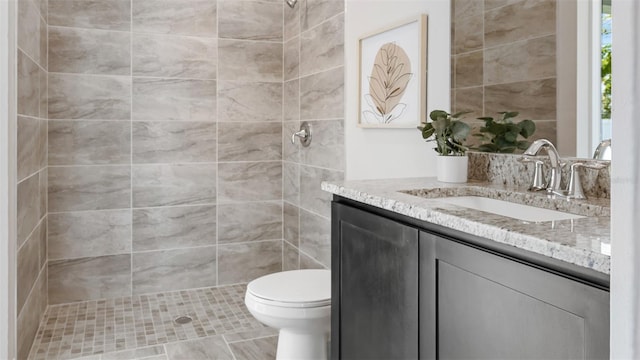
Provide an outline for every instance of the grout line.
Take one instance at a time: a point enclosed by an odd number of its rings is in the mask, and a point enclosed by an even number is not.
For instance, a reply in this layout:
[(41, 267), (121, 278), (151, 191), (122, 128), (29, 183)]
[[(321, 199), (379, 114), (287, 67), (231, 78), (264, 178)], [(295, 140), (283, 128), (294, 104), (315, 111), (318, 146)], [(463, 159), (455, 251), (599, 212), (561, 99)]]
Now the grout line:
[(130, 286), (129, 293), (132, 297), (134, 291), (133, 276), (133, 268), (134, 270), (133, 255), (134, 244), (133, 235), (134, 222), (133, 207), (133, 194), (134, 190), (133, 177), (133, 146), (134, 141), (133, 134), (133, 88), (133, 58), (134, 54), (133, 43), (133, 1), (129, 1), (130, 13), (129, 30), (130, 34), (129, 38), (130, 46), (130, 62), (129, 67), (131, 78), (130, 95), (130, 108), (129, 119), (131, 123), (129, 127), (130, 133), (130, 188), (129, 186), (130, 194), (130, 229), (129, 240), (130, 246), (129, 250), (130, 256)]

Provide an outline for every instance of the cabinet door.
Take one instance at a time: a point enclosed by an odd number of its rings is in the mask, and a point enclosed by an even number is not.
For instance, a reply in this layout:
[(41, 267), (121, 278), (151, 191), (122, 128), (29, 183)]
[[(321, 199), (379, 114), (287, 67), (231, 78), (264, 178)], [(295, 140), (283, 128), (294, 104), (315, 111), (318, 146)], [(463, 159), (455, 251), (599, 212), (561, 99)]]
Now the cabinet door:
[(424, 279), (431, 284), (420, 284), (432, 287), (436, 305), (437, 357), (447, 359), (478, 358), (491, 359), (608, 359), (609, 349), (609, 293), (604, 290), (519, 262), (430, 234), (422, 233), (420, 238), (435, 243), (435, 251), (422, 254), (427, 257), (432, 276)]
[[(382, 217), (346, 206), (334, 203), (332, 217), (332, 262), (334, 279), (332, 331), (332, 357), (344, 359), (410, 359), (418, 357), (418, 230)], [(336, 278), (340, 284), (336, 294)]]

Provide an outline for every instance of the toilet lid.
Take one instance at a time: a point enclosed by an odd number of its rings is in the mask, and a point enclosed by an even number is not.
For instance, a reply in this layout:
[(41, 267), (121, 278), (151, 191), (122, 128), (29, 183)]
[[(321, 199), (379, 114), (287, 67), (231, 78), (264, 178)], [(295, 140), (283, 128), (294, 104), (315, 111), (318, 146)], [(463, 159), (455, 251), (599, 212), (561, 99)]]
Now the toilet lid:
[(275, 302), (296, 304), (300, 307), (303, 304), (317, 306), (321, 306), (330, 304), (331, 294), (331, 273), (327, 270), (317, 270), (298, 270), (279, 272), (264, 276), (250, 282), (247, 287), (247, 291), (256, 297)]

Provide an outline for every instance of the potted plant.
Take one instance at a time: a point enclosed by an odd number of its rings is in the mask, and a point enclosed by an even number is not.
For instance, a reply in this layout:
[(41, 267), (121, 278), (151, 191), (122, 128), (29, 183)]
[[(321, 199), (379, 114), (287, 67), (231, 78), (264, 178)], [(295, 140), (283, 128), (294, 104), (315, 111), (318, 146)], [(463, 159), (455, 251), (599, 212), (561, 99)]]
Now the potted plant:
[[(507, 111), (498, 113), (502, 115), (502, 119), (496, 120), (492, 117), (481, 117), (477, 119), (485, 121), (485, 125), (479, 129), (479, 133), (473, 135), (480, 138), (484, 141), (480, 146), (472, 149), (483, 152), (500, 153), (513, 153), (517, 150), (526, 150), (530, 144), (530, 141), (522, 140), (531, 137), (536, 129), (534, 121), (526, 119), (516, 123), (510, 120), (518, 116), (519, 112), (512, 112)], [(519, 135), (523, 138), (519, 140)]]
[(462, 183), (467, 181), (467, 176), (468, 158), (466, 155), (467, 147), (463, 145), (471, 129), (469, 125), (459, 119), (459, 117), (468, 112), (463, 112), (452, 114), (442, 110), (435, 110), (430, 113), (431, 122), (424, 122), (417, 128), (421, 131), (423, 139), (435, 142), (437, 146), (433, 149), (440, 155), (437, 158), (437, 177), (439, 181), (457, 183)]

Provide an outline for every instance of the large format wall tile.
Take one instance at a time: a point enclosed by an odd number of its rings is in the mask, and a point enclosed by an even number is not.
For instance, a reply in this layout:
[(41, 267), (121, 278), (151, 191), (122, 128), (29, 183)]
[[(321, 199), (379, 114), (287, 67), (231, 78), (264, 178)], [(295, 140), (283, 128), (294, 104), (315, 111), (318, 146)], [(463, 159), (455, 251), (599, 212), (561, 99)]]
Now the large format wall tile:
[(156, 292), (216, 286), (216, 246), (186, 249), (133, 253), (133, 294), (140, 294)]
[(134, 32), (188, 35), (208, 37), (215, 37), (217, 33), (217, 28), (216, 1), (204, 0), (183, 0), (179, 1), (171, 0), (134, 0), (132, 6), (133, 24), (132, 28)]
[(133, 210), (133, 251), (155, 250), (211, 245), (216, 245), (216, 206), (184, 206), (182, 207), (138, 209)]
[[(477, 87), (458, 89), (455, 90), (455, 97), (456, 97), (454, 113), (462, 111), (468, 111), (472, 112), (465, 116), (466, 119), (475, 119), (484, 115), (484, 86), (479, 86)], [(470, 137), (466, 140), (472, 140)]]
[(217, 149), (216, 132), (216, 124), (209, 122), (139, 122), (135, 121), (133, 125), (133, 163), (162, 163), (185, 162), (215, 162)]
[(48, 118), (48, 72), (44, 70), (40, 69), (39, 74), (39, 92), (40, 90), (39, 99), (39, 111), (40, 117), (44, 119)]
[(48, 25), (57, 26), (103, 29), (128, 31), (130, 29), (131, 17), (131, 0), (48, 0)]
[(48, 255), (50, 260), (54, 260), (101, 256), (127, 253), (131, 252), (131, 210), (109, 210), (107, 211), (91, 211), (83, 212), (50, 214), (48, 218), (49, 226), (49, 238)]
[(305, 77), (300, 79), (300, 101), (301, 105), (300, 114), (301, 119), (305, 120), (314, 119), (335, 119), (344, 117), (344, 68), (342, 67), (336, 69)]
[(300, 164), (296, 163), (287, 162), (283, 162), (283, 200), (295, 205), (299, 205), (300, 193)]
[[(454, 23), (452, 24), (454, 28), (453, 37), (452, 54), (459, 54), (482, 49), (484, 42), (484, 32), (483, 28), (484, 24), (484, 18), (482, 14), (479, 14), (474, 16), (463, 19), (456, 18)], [(476, 2), (481, 3), (481, 2), (473, 0)]]
[(331, 221), (317, 215), (301, 210), (300, 213), (300, 250), (304, 252), (329, 268), (331, 259)]
[(218, 245), (219, 263), (218, 285), (241, 283), (248, 282), (264, 275), (276, 272), (281, 271), (282, 267), (282, 241), (265, 241), (253, 243), (236, 244)]
[(484, 84), (487, 85), (547, 78), (556, 76), (556, 46), (555, 35), (551, 35), (543, 37), (509, 44), (502, 46), (492, 48), (484, 50)]
[(344, 146), (345, 141), (344, 136), (344, 120), (331, 120), (329, 121), (309, 121), (313, 132), (313, 146), (305, 147), (300, 148), (300, 157), (303, 164), (340, 170), (345, 170), (345, 160), (344, 155), (345, 151)]
[(216, 202), (216, 164), (183, 164), (181, 165), (137, 165), (133, 167), (133, 207), (165, 206), (191, 204), (210, 204)]
[(47, 295), (47, 270), (43, 269), (40, 273), (33, 291), (27, 300), (22, 310), (17, 317), (17, 359), (27, 359), (29, 354), (30, 349), (37, 333), (39, 325), (48, 304)]
[(556, 0), (541, 0), (533, 1), (527, 0), (511, 4), (485, 12), (484, 31), (485, 47), (492, 47), (498, 45), (554, 33), (556, 32)]
[(125, 120), (130, 118), (131, 98), (130, 99), (131, 85), (130, 78), (122, 77), (49, 73), (49, 101), (48, 105), (49, 119), (87, 119), (110, 120)]
[(488, 86), (485, 87), (485, 114), (495, 114), (500, 111), (518, 111), (521, 119), (544, 120), (556, 119), (556, 78), (512, 83)]
[(295, 270), (299, 269), (299, 250), (287, 242), (283, 242), (283, 271)]
[(219, 229), (218, 244), (231, 243), (261, 240), (277, 240), (282, 239), (282, 212), (283, 208), (281, 203), (240, 203), (236, 204), (219, 205)]
[(300, 46), (301, 46), (299, 37), (295, 37), (284, 44), (283, 54), (284, 72), (283, 78), (286, 81), (298, 78), (300, 74)]
[(250, 82), (220, 81), (218, 84), (219, 88), (218, 93), (219, 121), (231, 122), (232, 121), (281, 121), (282, 117), (282, 85), (278, 83), (260, 83)]
[(299, 246), (300, 218), (300, 210), (298, 207), (287, 202), (284, 202), (283, 209), (283, 234), (284, 240), (288, 242), (294, 246)]
[(131, 166), (76, 166), (74, 167), (50, 167), (48, 171), (49, 175), (48, 182), (48, 203), (50, 212), (112, 209), (121, 209), (130, 207), (131, 191)]
[(336, 67), (344, 64), (344, 14), (333, 18), (310, 30), (303, 32), (300, 39), (300, 75), (303, 76)]
[(38, 117), (40, 110), (40, 90), (39, 69), (37, 65), (21, 51), (18, 49), (17, 80), (17, 113), (23, 115)]
[(202, 80), (133, 78), (133, 120), (171, 120), (194, 121), (216, 121), (216, 81)]
[(217, 40), (213, 38), (200, 38), (176, 36), (137, 34), (133, 35), (133, 53), (132, 64), (134, 76), (172, 77), (206, 79), (215, 79), (217, 68)]
[(300, 34), (300, 6), (295, 6), (292, 10), (288, 6), (284, 8), (284, 15), (283, 13), (284, 21), (284, 41), (287, 41), (296, 36)]
[(276, 162), (257, 162), (235, 163), (220, 163), (218, 166), (219, 172), (218, 176), (219, 196), (219, 202), (238, 201), (255, 201), (280, 200), (282, 196), (282, 163), (278, 161)]
[[(483, 1), (473, 0), (452, 0), (452, 18), (458, 19), (467, 18), (473, 16), (481, 15), (483, 11)], [(495, 0), (484, 0), (485, 5), (491, 2)], [(496, 0), (498, 1), (507, 1), (505, 0)]]
[(49, 71), (53, 72), (98, 74), (109, 75), (129, 75), (131, 71), (131, 35), (125, 32), (58, 27), (51, 26), (49, 30), (49, 44), (48, 49)]
[(18, 25), (17, 46), (36, 62), (40, 64), (45, 64), (41, 60), (41, 26), (42, 24), (39, 9), (33, 1), (27, 0), (17, 0), (18, 12)]
[(126, 296), (131, 295), (131, 255), (118, 255), (76, 259), (72, 260), (55, 260), (49, 262), (49, 304), (54, 304)]
[[(296, 139), (296, 143), (295, 144), (291, 142), (291, 136), (296, 132), (300, 131), (300, 121), (286, 121), (282, 123), (282, 150), (283, 152), (282, 157), (283, 161), (296, 162), (300, 162), (300, 153), (304, 148), (300, 143), (300, 139)], [(313, 136), (313, 145), (315, 145), (315, 138), (316, 132), (313, 128), (311, 129)]]
[(17, 252), (17, 311), (20, 312), (40, 273), (41, 268), (39, 258), (40, 248), (41, 244), (40, 240), (42, 231), (46, 231), (46, 227), (43, 222), (38, 227), (24, 244)]
[(261, 123), (218, 123), (218, 161), (251, 161), (282, 160), (282, 126), (279, 122)]
[(301, 14), (300, 15), (301, 30), (304, 31), (315, 26), (328, 19), (344, 11), (345, 6), (343, 0), (301, 0), (299, 5)]
[(17, 187), (17, 243), (19, 247), (27, 238), (36, 226), (47, 210), (41, 208), (41, 199), (40, 182), (39, 178), (43, 172), (35, 174), (19, 183)]
[(31, 118), (21, 117), (19, 116), (17, 120), (17, 164), (18, 182), (46, 166), (47, 138), (46, 133), (47, 125), (46, 120), (42, 120)]
[(235, 358), (231, 353), (228, 346), (225, 342), (222, 336), (211, 336), (193, 340), (183, 341), (166, 344), (167, 356), (161, 358), (174, 360), (183, 359), (233, 359)]
[(326, 267), (308, 255), (301, 251), (300, 250), (299, 257), (299, 268), (302, 269), (327, 269), (327, 267)]
[(283, 26), (282, 17), (283, 7), (281, 3), (277, 2), (241, 1), (218, 1), (219, 37), (222, 38), (257, 40), (282, 41), (283, 35)]
[(339, 181), (344, 179), (344, 172), (318, 168), (302, 165), (300, 168), (300, 207), (314, 212), (328, 218), (330, 217), (331, 208), (330, 203), (331, 199), (331, 195), (321, 190), (321, 181)]
[(475, 51), (475, 52), (459, 55), (455, 57), (455, 88), (464, 87), (478, 86), (483, 84), (483, 51)]
[(218, 58), (219, 78), (226, 80), (261, 81), (265, 81), (282, 82), (283, 55), (283, 46), (281, 43), (265, 42), (251, 42), (235, 40), (225, 40), (219, 39)]
[(283, 97), (283, 121), (296, 121), (300, 119), (300, 99), (299, 92), (300, 90), (299, 85), (300, 83), (298, 79), (295, 80), (284, 82)]
[(131, 123), (127, 121), (48, 121), (48, 128), (49, 147), (48, 154), (49, 165), (109, 164), (129, 164), (131, 157)]

